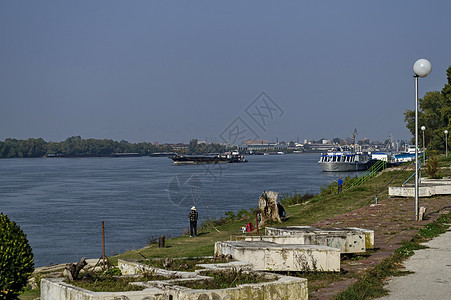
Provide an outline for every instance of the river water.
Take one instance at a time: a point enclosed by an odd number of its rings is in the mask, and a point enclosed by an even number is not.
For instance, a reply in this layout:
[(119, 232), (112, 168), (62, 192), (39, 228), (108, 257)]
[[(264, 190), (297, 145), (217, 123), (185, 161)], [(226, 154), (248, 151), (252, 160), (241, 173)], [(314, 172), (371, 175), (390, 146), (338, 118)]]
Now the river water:
[(211, 165), (173, 166), (172, 160), (164, 157), (84, 158), (66, 158), (6, 159), (0, 160), (0, 210), (19, 225), (26, 234), (34, 253), (36, 266), (78, 261), (81, 257), (98, 258), (102, 255), (102, 220), (105, 224), (106, 255), (112, 255), (142, 247), (151, 239), (163, 235), (169, 237), (180, 236), (189, 225), (187, 215), (194, 204), (199, 212), (200, 221), (213, 217), (220, 218), (225, 212), (258, 207), (258, 197), (264, 190), (274, 190), (282, 194), (303, 193), (319, 193), (321, 186), (330, 184), (340, 176), (355, 176), (362, 173), (323, 173), (317, 163), (319, 154), (302, 154), (298, 155), (248, 156), (248, 163)]

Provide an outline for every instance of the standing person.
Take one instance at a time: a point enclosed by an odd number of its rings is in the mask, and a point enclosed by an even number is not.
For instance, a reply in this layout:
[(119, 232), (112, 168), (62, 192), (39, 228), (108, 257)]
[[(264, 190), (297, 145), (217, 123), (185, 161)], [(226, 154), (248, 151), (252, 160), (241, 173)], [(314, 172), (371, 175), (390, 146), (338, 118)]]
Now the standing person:
[(190, 237), (197, 236), (197, 227), (198, 213), (196, 210), (195, 206), (194, 205), (191, 209), (191, 211), (188, 216), (190, 220)]
[(343, 181), (341, 177), (338, 179), (338, 194), (342, 192), (343, 186)]

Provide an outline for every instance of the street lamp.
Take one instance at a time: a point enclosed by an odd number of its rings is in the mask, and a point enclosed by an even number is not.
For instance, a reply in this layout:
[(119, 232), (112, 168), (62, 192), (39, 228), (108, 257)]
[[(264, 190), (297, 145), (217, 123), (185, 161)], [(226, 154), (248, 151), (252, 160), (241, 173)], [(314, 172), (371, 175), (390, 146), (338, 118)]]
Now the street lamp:
[(445, 156), (448, 157), (447, 152), (448, 154), (447, 138), (448, 130), (446, 130), (444, 131), (445, 135)]
[(425, 126), (421, 126), (421, 128), (423, 135), (423, 164), (425, 164), (425, 139), (424, 132), (426, 128)]
[(431, 64), (428, 60), (424, 59), (419, 59), (414, 63), (413, 70), (415, 74), (414, 76), (415, 80), (415, 220), (419, 221), (419, 211), (418, 196), (419, 192), (418, 179), (418, 172), (419, 174), (418, 165), (418, 78), (420, 77), (424, 78), (431, 72), (432, 68)]

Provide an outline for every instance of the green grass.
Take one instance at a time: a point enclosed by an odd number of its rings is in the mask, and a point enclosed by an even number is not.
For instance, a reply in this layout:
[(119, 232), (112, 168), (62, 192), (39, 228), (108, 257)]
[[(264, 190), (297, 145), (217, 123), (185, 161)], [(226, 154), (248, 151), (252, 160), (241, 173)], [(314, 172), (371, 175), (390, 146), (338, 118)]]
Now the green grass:
[[(118, 276), (116, 272), (88, 272), (83, 274), (83, 276), (79, 279), (71, 281), (66, 280), (66, 282), (72, 285), (88, 290), (95, 292), (110, 292), (133, 291), (137, 291), (145, 289), (145, 286), (140, 286), (129, 284), (135, 282), (147, 281), (160, 280), (167, 280), (175, 277), (168, 277), (164, 276), (156, 275), (150, 272), (141, 274), (143, 275), (138, 277), (124, 276)], [(120, 274), (120, 271), (117, 273)]]
[(145, 260), (140, 262), (149, 265), (153, 267), (158, 268), (174, 271), (181, 271), (192, 272), (196, 270), (197, 264), (208, 264), (225, 263), (231, 261), (231, 260), (225, 258), (217, 257), (211, 258), (192, 258), (175, 259), (173, 258), (159, 259)]
[[(336, 194), (336, 183), (323, 188), (323, 192), (304, 203), (285, 207), (288, 218), (283, 224), (271, 224), (275, 226), (306, 225), (310, 225), (324, 219), (340, 215), (363, 206), (370, 201), (374, 201), (374, 195), (379, 192), (391, 178), (399, 172), (396, 170), (387, 170), (358, 187), (351, 188), (340, 194)], [(183, 236), (166, 240), (166, 248), (159, 248), (155, 243), (144, 248), (136, 250), (132, 250), (110, 258), (110, 260), (113, 264), (117, 264), (117, 259), (132, 259), (153, 258), (176, 257), (191, 257), (210, 256), (214, 254), (214, 245), (216, 241), (229, 240), (231, 236), (235, 236), (241, 234), (239, 229), (244, 226), (249, 222), (255, 223), (255, 215), (241, 213), (242, 220), (233, 219), (228, 216), (224, 218), (225, 220), (214, 220), (203, 225), (199, 233), (198, 237), (191, 238), (187, 236)], [(412, 173), (409, 171), (404, 171), (397, 179), (392, 182), (392, 185), (403, 183)], [(379, 194), (378, 198), (383, 199), (388, 197), (388, 187), (384, 191)], [(258, 194), (255, 203), (258, 204)]]
[(26, 288), (22, 294), (20, 296), (19, 294), (19, 299), (22, 300), (34, 300), (40, 297), (40, 290), (38, 289), (34, 289)]
[(248, 284), (266, 282), (273, 281), (276, 277), (269, 278), (263, 275), (251, 272), (244, 272), (240, 270), (239, 271), (231, 271), (221, 272), (215, 271), (201, 272), (200, 275), (212, 277), (214, 280), (191, 281), (181, 282), (176, 284), (178, 285), (194, 289), (222, 289), (235, 287), (242, 284)]

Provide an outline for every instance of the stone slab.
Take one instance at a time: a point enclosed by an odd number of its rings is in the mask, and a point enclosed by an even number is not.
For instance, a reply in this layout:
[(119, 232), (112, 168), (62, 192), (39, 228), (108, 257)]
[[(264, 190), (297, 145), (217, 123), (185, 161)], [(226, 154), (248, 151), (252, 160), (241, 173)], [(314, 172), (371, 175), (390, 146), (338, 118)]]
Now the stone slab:
[[(367, 251), (365, 250), (374, 248), (374, 231), (372, 230), (357, 228), (319, 228), (308, 226), (289, 226), (287, 227), (266, 227), (266, 236), (280, 236), (289, 237), (295, 241), (297, 236), (297, 243), (302, 244), (322, 245), (340, 249), (341, 253), (361, 253)], [(278, 239), (282, 242), (283, 242), (283, 239)]]
[(284, 244), (280, 244), (264, 241), (256, 241), (252, 242), (242, 241), (225, 241), (223, 242), (216, 242), (215, 247), (215, 255), (231, 255), (234, 259), (247, 262), (252, 265), (254, 270), (277, 271), (340, 271), (340, 250), (336, 248), (332, 248), (327, 246), (315, 245)]

